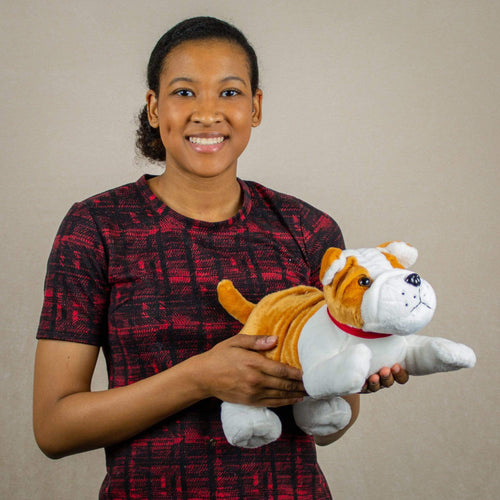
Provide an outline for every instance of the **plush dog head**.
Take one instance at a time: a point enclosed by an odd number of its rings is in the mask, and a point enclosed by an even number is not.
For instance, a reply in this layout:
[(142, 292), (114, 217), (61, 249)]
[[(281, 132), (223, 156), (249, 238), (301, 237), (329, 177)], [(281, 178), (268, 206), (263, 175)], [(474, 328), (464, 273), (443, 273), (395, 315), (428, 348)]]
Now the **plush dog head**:
[(417, 274), (407, 269), (415, 263), (418, 253), (415, 248), (403, 242), (390, 242), (374, 248), (352, 250), (328, 249), (323, 258), (320, 276), (323, 284), (325, 297), (330, 314), (339, 322), (370, 332), (404, 335), (412, 334), (424, 327), (432, 318), (436, 304), (436, 298), (432, 287)]

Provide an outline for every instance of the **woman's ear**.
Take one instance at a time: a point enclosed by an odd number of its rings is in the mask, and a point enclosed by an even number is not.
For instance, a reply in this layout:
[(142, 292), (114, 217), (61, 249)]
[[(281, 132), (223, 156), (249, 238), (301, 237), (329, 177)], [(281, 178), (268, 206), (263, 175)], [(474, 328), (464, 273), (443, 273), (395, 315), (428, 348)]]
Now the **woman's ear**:
[(159, 128), (158, 111), (158, 103), (155, 92), (152, 90), (148, 90), (146, 97), (147, 106), (148, 112), (148, 120), (151, 127), (155, 128)]
[(262, 118), (262, 100), (263, 94), (261, 90), (257, 89), (253, 97), (252, 102), (253, 106), (252, 113), (252, 127), (256, 127), (261, 124)]

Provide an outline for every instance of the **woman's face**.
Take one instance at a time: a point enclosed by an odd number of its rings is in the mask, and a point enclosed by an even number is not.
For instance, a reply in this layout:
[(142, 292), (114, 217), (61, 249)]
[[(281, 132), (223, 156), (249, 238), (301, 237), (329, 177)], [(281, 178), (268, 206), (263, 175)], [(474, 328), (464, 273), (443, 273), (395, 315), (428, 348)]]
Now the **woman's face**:
[(248, 144), (252, 128), (260, 124), (262, 94), (259, 90), (252, 96), (248, 61), (244, 50), (236, 44), (220, 40), (187, 41), (176, 47), (167, 55), (160, 79), (159, 96), (150, 90), (147, 95), (150, 125), (159, 127), (161, 138), (166, 150), (166, 169), (174, 169), (199, 177), (213, 177), (229, 171), (235, 175), (237, 160)]

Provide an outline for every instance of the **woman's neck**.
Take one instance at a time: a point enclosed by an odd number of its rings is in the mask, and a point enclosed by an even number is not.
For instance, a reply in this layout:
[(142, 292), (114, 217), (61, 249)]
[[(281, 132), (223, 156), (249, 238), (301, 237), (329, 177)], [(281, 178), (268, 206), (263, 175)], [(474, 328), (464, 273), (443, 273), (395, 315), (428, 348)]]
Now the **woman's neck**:
[(241, 188), (234, 173), (227, 172), (227, 175), (210, 178), (193, 177), (188, 175), (180, 175), (176, 172), (172, 172), (167, 168), (162, 174), (149, 180), (148, 185), (155, 195), (170, 208), (183, 216), (208, 222), (218, 222), (226, 220), (234, 216), (242, 206)]

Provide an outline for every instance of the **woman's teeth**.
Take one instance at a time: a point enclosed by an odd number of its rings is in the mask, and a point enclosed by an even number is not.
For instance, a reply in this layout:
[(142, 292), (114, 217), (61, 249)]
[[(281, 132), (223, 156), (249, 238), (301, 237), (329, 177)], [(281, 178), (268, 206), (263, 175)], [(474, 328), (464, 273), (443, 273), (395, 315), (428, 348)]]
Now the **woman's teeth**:
[(224, 136), (220, 136), (220, 137), (209, 138), (195, 137), (189, 137), (189, 140), (191, 143), (203, 145), (211, 145), (218, 144), (224, 141)]

